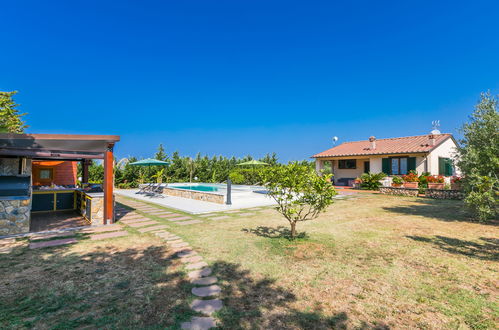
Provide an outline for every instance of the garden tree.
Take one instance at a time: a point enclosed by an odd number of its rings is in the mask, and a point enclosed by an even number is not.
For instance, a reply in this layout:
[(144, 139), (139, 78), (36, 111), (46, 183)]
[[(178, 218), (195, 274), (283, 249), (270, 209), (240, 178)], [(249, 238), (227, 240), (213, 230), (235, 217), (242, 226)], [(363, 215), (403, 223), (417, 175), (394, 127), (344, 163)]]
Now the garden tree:
[(25, 113), (22, 114), (18, 112), (17, 107), (19, 105), (14, 102), (13, 97), (18, 91), (6, 92), (0, 92), (0, 133), (23, 133), (24, 129), (28, 127), (21, 118)]
[(162, 144), (161, 143), (158, 147), (158, 150), (155, 155), (155, 159), (163, 161), (168, 161), (168, 155), (166, 153), (164, 148)]
[(488, 93), (482, 93), (479, 103), (475, 106), (475, 110), (472, 114), (468, 123), (465, 123), (461, 129), (464, 137), (460, 141), (456, 158), (457, 165), (464, 175), (463, 186), (466, 196), (464, 201), (466, 205), (476, 219), (480, 221), (485, 221), (489, 219), (497, 218), (499, 205), (499, 115), (497, 111), (499, 99)]
[(275, 152), (271, 153), (273, 154), (267, 154), (262, 158), (258, 160), (261, 161), (273, 166), (277, 165), (278, 163), (278, 158)]
[(296, 226), (298, 222), (310, 220), (314, 219), (330, 205), (333, 203), (333, 198), (336, 194), (334, 187), (327, 180), (331, 176), (318, 176), (312, 168), (295, 162), (287, 165), (270, 167), (261, 169), (261, 174), (263, 183), (269, 194), (277, 203), (276, 209), (289, 221), (291, 229), (290, 234), (291, 239), (296, 238)]

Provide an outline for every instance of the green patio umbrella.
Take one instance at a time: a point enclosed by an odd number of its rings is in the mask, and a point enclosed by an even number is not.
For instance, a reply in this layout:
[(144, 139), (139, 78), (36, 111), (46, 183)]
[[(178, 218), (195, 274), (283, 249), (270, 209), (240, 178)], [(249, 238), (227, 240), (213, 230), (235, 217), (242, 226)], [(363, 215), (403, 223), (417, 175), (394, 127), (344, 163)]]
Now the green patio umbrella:
[(249, 161), (237, 164), (237, 166), (254, 165), (256, 166), (257, 165), (267, 166), (270, 165), (270, 164), (256, 160), (251, 160)]
[(155, 166), (168, 165), (169, 163), (155, 159), (147, 158), (149, 159), (145, 159), (131, 163), (129, 165), (148, 166)]

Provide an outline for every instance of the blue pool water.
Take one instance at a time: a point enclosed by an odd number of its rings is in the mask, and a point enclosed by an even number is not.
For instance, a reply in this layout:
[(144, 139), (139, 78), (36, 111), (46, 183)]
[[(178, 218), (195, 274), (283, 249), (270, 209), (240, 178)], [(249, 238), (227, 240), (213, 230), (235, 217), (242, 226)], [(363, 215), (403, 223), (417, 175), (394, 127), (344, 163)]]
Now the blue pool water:
[(201, 185), (194, 185), (190, 186), (170, 186), (173, 188), (198, 191), (210, 192), (214, 192), (218, 191), (218, 187), (213, 186)]

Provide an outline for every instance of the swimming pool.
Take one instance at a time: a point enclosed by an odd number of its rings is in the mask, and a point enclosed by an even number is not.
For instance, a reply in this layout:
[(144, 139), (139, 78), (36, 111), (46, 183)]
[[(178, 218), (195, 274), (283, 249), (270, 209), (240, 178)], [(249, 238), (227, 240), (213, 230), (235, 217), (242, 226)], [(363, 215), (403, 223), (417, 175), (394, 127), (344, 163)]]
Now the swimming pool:
[(179, 189), (190, 190), (206, 192), (216, 192), (220, 189), (216, 186), (208, 185), (181, 185), (179, 186), (168, 186), (171, 188), (175, 188)]

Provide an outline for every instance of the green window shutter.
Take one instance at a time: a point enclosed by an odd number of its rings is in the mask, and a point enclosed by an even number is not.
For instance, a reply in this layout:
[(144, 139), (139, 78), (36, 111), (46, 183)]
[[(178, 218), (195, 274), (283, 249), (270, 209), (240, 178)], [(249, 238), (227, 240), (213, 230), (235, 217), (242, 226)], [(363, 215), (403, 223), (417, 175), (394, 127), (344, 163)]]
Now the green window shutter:
[(391, 173), (390, 159), (388, 158), (382, 158), (382, 172), (388, 175), (392, 174)]
[(439, 158), (439, 169), (438, 174), (441, 175), (445, 175), (445, 158)]
[(409, 157), (407, 163), (408, 161), (408, 171), (414, 170), (415, 172), (416, 168), (416, 157)]
[(451, 159), (447, 158), (445, 160), (445, 176), (452, 176), (453, 174), (453, 164)]

